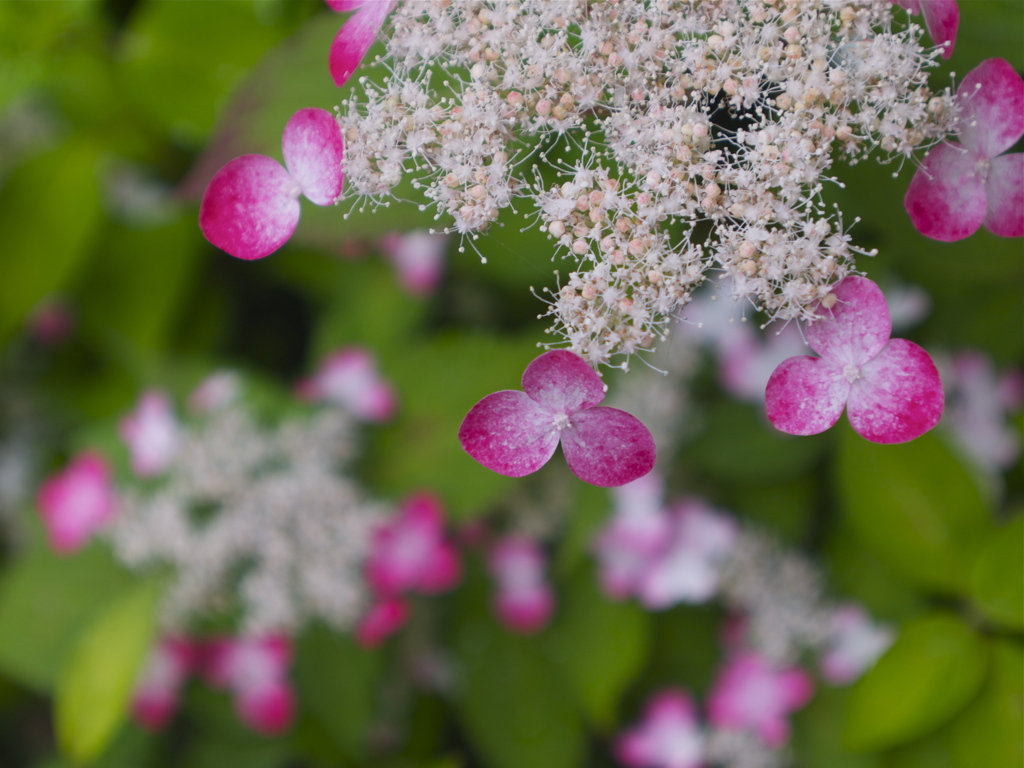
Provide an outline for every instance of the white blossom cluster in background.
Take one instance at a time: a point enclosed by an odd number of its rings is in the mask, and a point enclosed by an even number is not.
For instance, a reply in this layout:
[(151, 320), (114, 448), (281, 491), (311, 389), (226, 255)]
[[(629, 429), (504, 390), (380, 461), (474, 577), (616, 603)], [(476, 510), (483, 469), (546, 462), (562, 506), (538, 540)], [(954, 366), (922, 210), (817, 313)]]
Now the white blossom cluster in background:
[(883, 159), (903, 156), (944, 136), (954, 116), (950, 92), (930, 92), (925, 75), (940, 51), (921, 45), (921, 30), (888, 0), (512, 0), (505, 2), (418, 0), (398, 4), (391, 16), (383, 83), (364, 76), (341, 108), (348, 193), (381, 202), (407, 177), (455, 232), (474, 237), (496, 221), (501, 210), (525, 199), (557, 245), (554, 251), (579, 265), (550, 297), (551, 330), (594, 365), (650, 347), (710, 271), (731, 277), (733, 293), (775, 318), (808, 318), (815, 302), (852, 269), (855, 252), (840, 213), (826, 209), (820, 195), (838, 155), (855, 164), (877, 149)]
[(182, 631), (204, 616), (237, 612), (239, 630), (245, 633), (294, 630), (308, 619), (319, 618), (342, 631), (351, 629), (365, 606), (362, 565), (369, 548), (372, 528), (388, 511), (369, 500), (341, 470), (354, 451), (353, 422), (342, 410), (328, 407), (311, 418), (290, 419), (273, 428), (261, 425), (241, 405), (231, 404), (214, 411), (195, 424), (181, 428), (178, 449), (163, 481), (153, 487), (137, 486), (121, 491), (117, 518), (109, 534), (117, 557), (134, 570), (170, 565), (174, 577), (163, 606), (163, 621), (167, 630)]

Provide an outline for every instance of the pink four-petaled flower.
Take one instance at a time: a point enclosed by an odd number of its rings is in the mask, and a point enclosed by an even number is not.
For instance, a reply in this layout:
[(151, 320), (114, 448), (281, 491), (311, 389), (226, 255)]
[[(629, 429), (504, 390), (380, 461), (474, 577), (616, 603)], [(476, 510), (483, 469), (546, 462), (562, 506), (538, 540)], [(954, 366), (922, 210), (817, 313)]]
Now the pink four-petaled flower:
[(502, 475), (520, 477), (537, 471), (551, 458), (560, 442), (570, 469), (582, 480), (597, 486), (610, 487), (622, 485), (648, 473), (655, 465), (656, 451), (652, 435), (639, 420), (624, 411), (598, 405), (604, 398), (604, 387), (599, 376), (581, 357), (565, 350), (553, 350), (545, 353), (530, 363), (523, 375), (523, 391), (506, 390), (489, 395), (477, 403), (466, 416), (459, 430), (459, 439), (465, 451), (482, 465)]
[(160, 474), (170, 465), (178, 451), (179, 437), (178, 423), (168, 396), (161, 391), (149, 390), (142, 395), (134, 411), (120, 421), (120, 435), (130, 449), (132, 470), (138, 477), (150, 477)]
[(194, 642), (182, 637), (162, 637), (152, 650), (135, 688), (132, 705), (132, 711), (135, 718), (145, 729), (153, 731), (162, 729), (169, 721), (177, 708), (180, 692), (190, 672), (196, 668), (201, 655), (201, 648)]
[(891, 0), (913, 14), (922, 13), (924, 18), (926, 28), (934, 43), (943, 47), (942, 56), (947, 59), (951, 57), (954, 48), (959, 21), (959, 11), (957, 0)]
[(58, 553), (70, 553), (82, 547), (93, 532), (105, 526), (114, 516), (116, 507), (115, 496), (109, 466), (104, 458), (95, 453), (86, 452), (79, 454), (63, 471), (43, 482), (38, 495), (38, 506), (48, 534), (51, 547)]
[(336, 85), (340, 87), (350, 78), (365, 56), (373, 42), (377, 33), (387, 16), (396, 4), (396, 0), (326, 0), (327, 5), (336, 12), (356, 11), (341, 28), (335, 38), (330, 49), (329, 60), (330, 71)]
[(789, 724), (785, 716), (809, 702), (813, 692), (812, 679), (800, 668), (778, 668), (753, 652), (742, 652), (730, 659), (713, 686), (708, 703), (709, 721), (717, 728), (725, 730), (744, 730), (754, 732), (763, 743), (774, 748), (784, 745), (789, 738)]
[(200, 229), (210, 242), (233, 256), (248, 260), (265, 257), (282, 246), (294, 232), (300, 217), (299, 194), (320, 206), (332, 204), (341, 194), (344, 182), (342, 164), (344, 152), (343, 138), (334, 116), (324, 109), (307, 108), (298, 111), (290, 118), (283, 132), (282, 149), (286, 167), (265, 155), (251, 154), (232, 159), (213, 176), (203, 196), (199, 216)]
[(820, 433), (836, 423), (845, 406), (852, 428), (863, 437), (876, 443), (898, 443), (912, 440), (936, 426), (943, 412), (944, 396), (938, 372), (930, 356), (919, 346), (904, 339), (890, 339), (891, 323), (884, 296), (874, 281), (851, 275), (837, 284), (828, 299), (817, 308), (818, 319), (806, 328), (808, 344), (820, 357), (803, 356), (788, 358), (771, 374), (766, 393), (767, 414), (774, 427), (789, 434), (808, 435)]
[(554, 595), (545, 577), (544, 556), (539, 546), (531, 539), (514, 535), (505, 537), (495, 544), (488, 554), (488, 566), (497, 583), (497, 592), (494, 603), (495, 610), (501, 622), (514, 631), (526, 634), (537, 631), (547, 624), (554, 607)]
[(616, 752), (618, 760), (631, 768), (698, 768), (702, 763), (704, 751), (704, 739), (699, 727), (694, 706), (691, 698), (681, 691), (669, 689), (657, 694), (647, 703), (641, 723), (619, 736), (616, 745)]
[(1024, 135), (1024, 81), (1007, 61), (996, 57), (982, 62), (964, 78), (957, 91), (956, 101), (961, 113), (956, 129), (961, 143), (943, 142), (926, 153), (907, 191), (904, 203), (913, 224), (925, 236), (945, 242), (966, 238), (984, 225), (994, 234), (1006, 237), (1024, 237), (1024, 153), (1002, 154)]
[(214, 641), (208, 646), (205, 673), (211, 685), (228, 689), (233, 693), (237, 712), (241, 720), (255, 731), (268, 735), (280, 734), (290, 727), (295, 712), (295, 697), (287, 677), (292, 651), (288, 638), (278, 635), (227, 638)]
[(312, 377), (298, 383), (297, 394), (307, 400), (329, 402), (344, 408), (359, 420), (370, 422), (379, 422), (388, 420), (393, 416), (396, 408), (396, 396), (390, 384), (380, 376), (374, 356), (367, 350), (357, 347), (349, 347), (337, 351), (327, 357)]

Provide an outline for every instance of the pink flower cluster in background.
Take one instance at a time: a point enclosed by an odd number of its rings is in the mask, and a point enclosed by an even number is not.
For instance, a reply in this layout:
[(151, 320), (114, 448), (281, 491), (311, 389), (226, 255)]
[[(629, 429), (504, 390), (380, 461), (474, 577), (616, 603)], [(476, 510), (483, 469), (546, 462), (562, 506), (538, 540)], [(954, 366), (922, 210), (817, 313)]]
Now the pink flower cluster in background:
[(394, 415), (397, 405), (397, 399), (393, 387), (379, 373), (376, 360), (371, 352), (361, 347), (348, 347), (336, 351), (323, 360), (317, 372), (310, 378), (300, 381), (295, 388), (297, 396), (307, 401), (331, 403), (344, 408), (359, 420), (367, 422), (380, 422), (389, 420)]
[(199, 670), (202, 662), (203, 649), (201, 644), (183, 637), (167, 636), (161, 638), (151, 651), (135, 689), (132, 705), (132, 711), (135, 718), (142, 726), (151, 731), (161, 730), (170, 722), (178, 707), (181, 691), (191, 673)]
[(37, 504), (48, 534), (50, 544), (53, 550), (62, 554), (68, 554), (82, 547), (95, 532), (111, 522), (116, 512), (116, 498), (109, 465), (103, 457), (96, 453), (86, 451), (77, 455), (64, 469), (44, 482), (38, 493)]
[(630, 768), (698, 768), (703, 764), (705, 740), (698, 721), (696, 709), (692, 700), (686, 693), (676, 689), (668, 689), (657, 694), (648, 701), (641, 722), (618, 737), (616, 744), (616, 754), (619, 761)]
[(130, 450), (132, 471), (139, 477), (151, 477), (161, 474), (170, 466), (178, 450), (179, 438), (178, 423), (170, 400), (165, 393), (150, 389), (142, 395), (134, 411), (120, 421), (120, 435)]
[(375, 597), (375, 601), (356, 629), (356, 639), (365, 646), (373, 648), (404, 625), (408, 611), (404, 598), (408, 593), (435, 594), (451, 589), (461, 577), (461, 566), (455, 548), (445, 535), (443, 511), (438, 498), (426, 493), (420, 493), (408, 498), (391, 521), (381, 526), (374, 532), (370, 553), (366, 565), (367, 582)]
[(502, 623), (515, 632), (526, 634), (538, 631), (548, 623), (554, 608), (554, 593), (545, 576), (545, 558), (540, 546), (533, 540), (523, 536), (511, 535), (501, 539), (492, 546), (487, 555), (488, 568), (496, 582), (497, 590), (494, 600), (495, 612)]

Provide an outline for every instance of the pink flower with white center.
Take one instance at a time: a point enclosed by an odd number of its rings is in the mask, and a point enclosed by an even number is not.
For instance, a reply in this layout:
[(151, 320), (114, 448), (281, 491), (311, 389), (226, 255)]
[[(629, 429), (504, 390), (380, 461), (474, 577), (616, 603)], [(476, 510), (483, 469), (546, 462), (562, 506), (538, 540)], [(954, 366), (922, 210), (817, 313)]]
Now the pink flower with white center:
[(831, 627), (826, 650), (821, 659), (821, 670), (825, 679), (834, 684), (847, 684), (859, 678), (891, 645), (894, 640), (893, 632), (886, 627), (876, 625), (861, 607), (853, 605), (839, 607), (832, 616)]
[(537, 543), (530, 539), (520, 536), (508, 536), (497, 542), (488, 554), (488, 568), (498, 584), (494, 603), (495, 611), (501, 622), (514, 631), (525, 634), (534, 632), (544, 627), (550, 619), (554, 606), (554, 595), (545, 577), (545, 562), (543, 553)]
[(925, 25), (933, 41), (938, 45), (943, 46), (942, 56), (947, 59), (951, 57), (954, 48), (959, 21), (959, 12), (957, 0), (891, 0), (895, 3), (905, 8), (912, 14), (923, 13)]
[(429, 233), (423, 229), (403, 234), (394, 231), (381, 240), (381, 248), (386, 258), (394, 265), (401, 285), (410, 293), (417, 295), (429, 295), (435, 291), (441, 278), (449, 240), (446, 235)]
[(950, 367), (942, 369), (949, 374), (950, 402), (946, 422), (952, 429), (957, 440), (978, 465), (989, 472), (995, 472), (1011, 467), (1020, 455), (1021, 443), (1017, 430), (1009, 420), (1010, 415), (1020, 408), (1024, 395), (1024, 378), (1020, 371), (1012, 371), (998, 378), (990, 358), (980, 352), (969, 351), (955, 354)]
[(374, 603), (360, 621), (355, 630), (356, 641), (365, 648), (375, 648), (401, 628), (408, 618), (408, 606), (403, 599), (392, 597), (387, 597)]
[(962, 114), (956, 128), (961, 143), (943, 142), (925, 155), (907, 190), (904, 203), (915, 229), (929, 238), (947, 242), (966, 238), (984, 225), (994, 234), (1005, 237), (1024, 237), (1024, 153), (1003, 154), (1024, 135), (1024, 81), (1007, 61), (996, 57), (982, 62), (964, 78), (957, 91), (956, 102)]
[(348, 81), (367, 53), (386, 18), (396, 4), (396, 0), (325, 0), (328, 6), (336, 12), (356, 11), (340, 29), (331, 46), (329, 60), (330, 71), (336, 85), (340, 87)]
[(208, 648), (206, 675), (211, 685), (228, 689), (234, 694), (236, 709), (241, 720), (255, 731), (267, 735), (277, 735), (287, 730), (291, 725), (295, 708), (294, 694), (287, 679), (292, 650), (290, 640), (278, 634), (256, 637), (243, 637), (213, 641)]
[(616, 756), (619, 761), (630, 768), (698, 768), (702, 763), (704, 748), (704, 739), (698, 724), (694, 705), (690, 697), (681, 691), (669, 689), (657, 694), (648, 702), (641, 723), (619, 736), (616, 745)]
[(671, 514), (672, 531), (669, 543), (645, 571), (637, 587), (639, 598), (647, 608), (662, 609), (678, 603), (699, 603), (710, 599), (718, 589), (721, 568), (733, 551), (737, 534), (735, 521), (696, 500), (686, 500), (676, 505)]
[(196, 667), (200, 650), (196, 644), (185, 638), (177, 637), (164, 637), (153, 648), (136, 686), (132, 703), (133, 716), (146, 730), (157, 731), (165, 727), (177, 709), (180, 691), (191, 671)]
[(763, 743), (772, 748), (782, 747), (789, 738), (789, 724), (785, 716), (805, 705), (813, 695), (813, 683), (809, 675), (799, 668), (777, 668), (756, 653), (744, 652), (731, 658), (715, 683), (708, 702), (709, 720), (714, 727), (725, 730), (752, 730)]
[(188, 406), (194, 413), (208, 414), (225, 407), (235, 401), (239, 394), (240, 386), (238, 376), (230, 371), (219, 371), (210, 375), (197, 385), (188, 398)]
[(78, 455), (65, 469), (42, 484), (37, 499), (39, 509), (48, 533), (51, 548), (58, 553), (70, 553), (82, 547), (94, 531), (100, 529), (113, 519), (116, 509), (116, 502), (109, 466), (104, 458), (95, 453), (85, 452)]
[(624, 411), (597, 405), (605, 398), (604, 387), (599, 376), (581, 357), (566, 350), (553, 350), (540, 355), (525, 370), (522, 381), (524, 391), (505, 390), (489, 395), (472, 407), (460, 426), (459, 439), (465, 451), (485, 467), (506, 476), (521, 477), (536, 471), (546, 464), (560, 443), (570, 470), (583, 481), (602, 487), (621, 486), (646, 474), (655, 466), (656, 450), (652, 435), (639, 420)]
[(378, 595), (392, 596), (411, 591), (429, 594), (442, 592), (454, 586), (461, 574), (461, 567), (454, 547), (445, 538), (443, 512), (439, 501), (430, 494), (420, 493), (406, 499), (396, 518), (374, 531), (369, 558), (366, 565), (368, 582)]
[(323, 109), (307, 108), (298, 111), (290, 118), (283, 132), (282, 145), (285, 166), (265, 155), (251, 154), (233, 159), (216, 172), (206, 188), (199, 211), (199, 223), (204, 236), (214, 245), (233, 256), (248, 260), (265, 257), (282, 246), (290, 238), (298, 223), (300, 215), (299, 194), (303, 195), (317, 206), (331, 205), (341, 195), (344, 183), (342, 164), (344, 152), (343, 138), (334, 116)]
[(839, 282), (817, 309), (818, 319), (806, 328), (807, 343), (821, 357), (801, 356), (787, 359), (773, 372), (766, 390), (767, 416), (778, 430), (795, 435), (819, 434), (834, 425), (846, 407), (849, 422), (856, 432), (870, 441), (887, 444), (905, 442), (922, 435), (937, 424), (943, 412), (944, 396), (940, 376), (930, 356), (919, 346), (904, 339), (890, 339), (891, 322), (883, 293), (873, 281), (852, 275)]
[(169, 467), (177, 453), (179, 445), (179, 433), (178, 424), (169, 398), (161, 391), (149, 390), (142, 395), (134, 411), (121, 420), (119, 432), (130, 450), (132, 471), (139, 477), (150, 477), (160, 474)]
[(613, 599), (623, 599), (634, 594), (637, 586), (651, 562), (665, 547), (670, 539), (672, 525), (663, 505), (664, 480), (656, 471), (614, 489), (615, 512), (595, 541), (594, 552), (599, 564), (601, 586), (606, 595)]
[(393, 416), (397, 406), (397, 401), (393, 388), (379, 373), (375, 357), (367, 350), (357, 347), (349, 347), (337, 351), (327, 357), (313, 377), (299, 383), (297, 389), (299, 396), (312, 401), (329, 402), (344, 408), (357, 418), (367, 422), (381, 422), (389, 419)]

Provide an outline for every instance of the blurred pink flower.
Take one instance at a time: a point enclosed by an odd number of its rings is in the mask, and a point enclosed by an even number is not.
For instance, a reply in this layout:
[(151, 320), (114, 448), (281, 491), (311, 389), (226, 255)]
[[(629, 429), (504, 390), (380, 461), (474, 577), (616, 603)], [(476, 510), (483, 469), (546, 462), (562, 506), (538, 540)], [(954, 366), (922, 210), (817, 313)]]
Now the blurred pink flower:
[(220, 409), (232, 403), (238, 397), (240, 386), (238, 375), (230, 371), (217, 371), (203, 379), (193, 390), (188, 399), (188, 406), (194, 413), (208, 414)]
[(116, 509), (115, 495), (108, 464), (104, 458), (95, 453), (85, 452), (75, 457), (66, 468), (43, 483), (38, 494), (38, 506), (48, 534), (51, 547), (58, 553), (70, 553), (82, 547), (93, 532), (103, 527), (113, 519)]
[(28, 330), (31, 337), (44, 346), (54, 347), (59, 345), (69, 338), (74, 329), (75, 321), (75, 316), (70, 306), (65, 302), (55, 298), (50, 298), (39, 303), (33, 311), (28, 321)]
[(205, 671), (208, 682), (216, 687), (227, 688), (234, 695), (236, 710), (244, 723), (256, 732), (267, 735), (277, 735), (287, 730), (292, 723), (295, 709), (295, 697), (287, 677), (292, 651), (290, 640), (280, 634), (248, 637), (224, 638), (214, 641), (208, 645)]
[(348, 347), (337, 351), (327, 357), (313, 376), (298, 383), (297, 392), (300, 397), (315, 402), (328, 402), (343, 407), (358, 419), (368, 422), (381, 422), (392, 418), (396, 409), (396, 397), (392, 386), (380, 376), (374, 355), (361, 347)]
[(360, 620), (355, 631), (355, 638), (360, 645), (366, 648), (373, 648), (379, 645), (403, 626), (408, 616), (408, 607), (405, 601), (396, 597), (385, 597), (372, 604), (368, 611)]
[(138, 477), (150, 477), (160, 474), (169, 467), (178, 451), (179, 443), (178, 423), (169, 398), (161, 391), (149, 390), (142, 395), (134, 411), (120, 421), (120, 435), (130, 449), (132, 470)]
[(532, 539), (520, 536), (506, 536), (494, 545), (488, 555), (488, 567), (497, 584), (497, 590), (494, 600), (495, 611), (498, 617), (508, 628), (520, 633), (532, 633), (544, 627), (550, 619), (554, 606), (554, 594), (545, 577), (545, 562), (542, 550)]
[(619, 761), (631, 768), (698, 768), (702, 762), (704, 750), (704, 739), (699, 727), (693, 703), (689, 696), (681, 691), (671, 689), (663, 691), (650, 699), (646, 707), (642, 721), (633, 728), (620, 735), (616, 743), (616, 754)]
[(155, 731), (164, 728), (177, 709), (180, 692), (190, 672), (197, 668), (201, 650), (199, 646), (186, 638), (169, 636), (160, 639), (152, 650), (136, 686), (132, 703), (132, 711), (136, 720), (147, 730)]
[(891, 645), (894, 639), (893, 632), (888, 628), (876, 625), (861, 607), (853, 605), (844, 605), (833, 613), (826, 649), (821, 659), (821, 671), (826, 680), (834, 684), (847, 684), (859, 678)]
[(449, 239), (446, 235), (430, 233), (424, 230), (416, 230), (406, 233), (392, 232), (381, 240), (381, 248), (385, 257), (393, 264), (397, 272), (399, 281), (408, 292), (415, 295), (429, 295), (435, 291), (442, 276)]
[(981, 352), (965, 351), (954, 355), (951, 364), (943, 370), (947, 377), (950, 400), (946, 421), (958, 442), (983, 470), (996, 473), (1013, 465), (1021, 454), (1021, 439), (1010, 418), (1021, 406), (1024, 395), (1024, 375), (1015, 369), (998, 377), (990, 357)]

